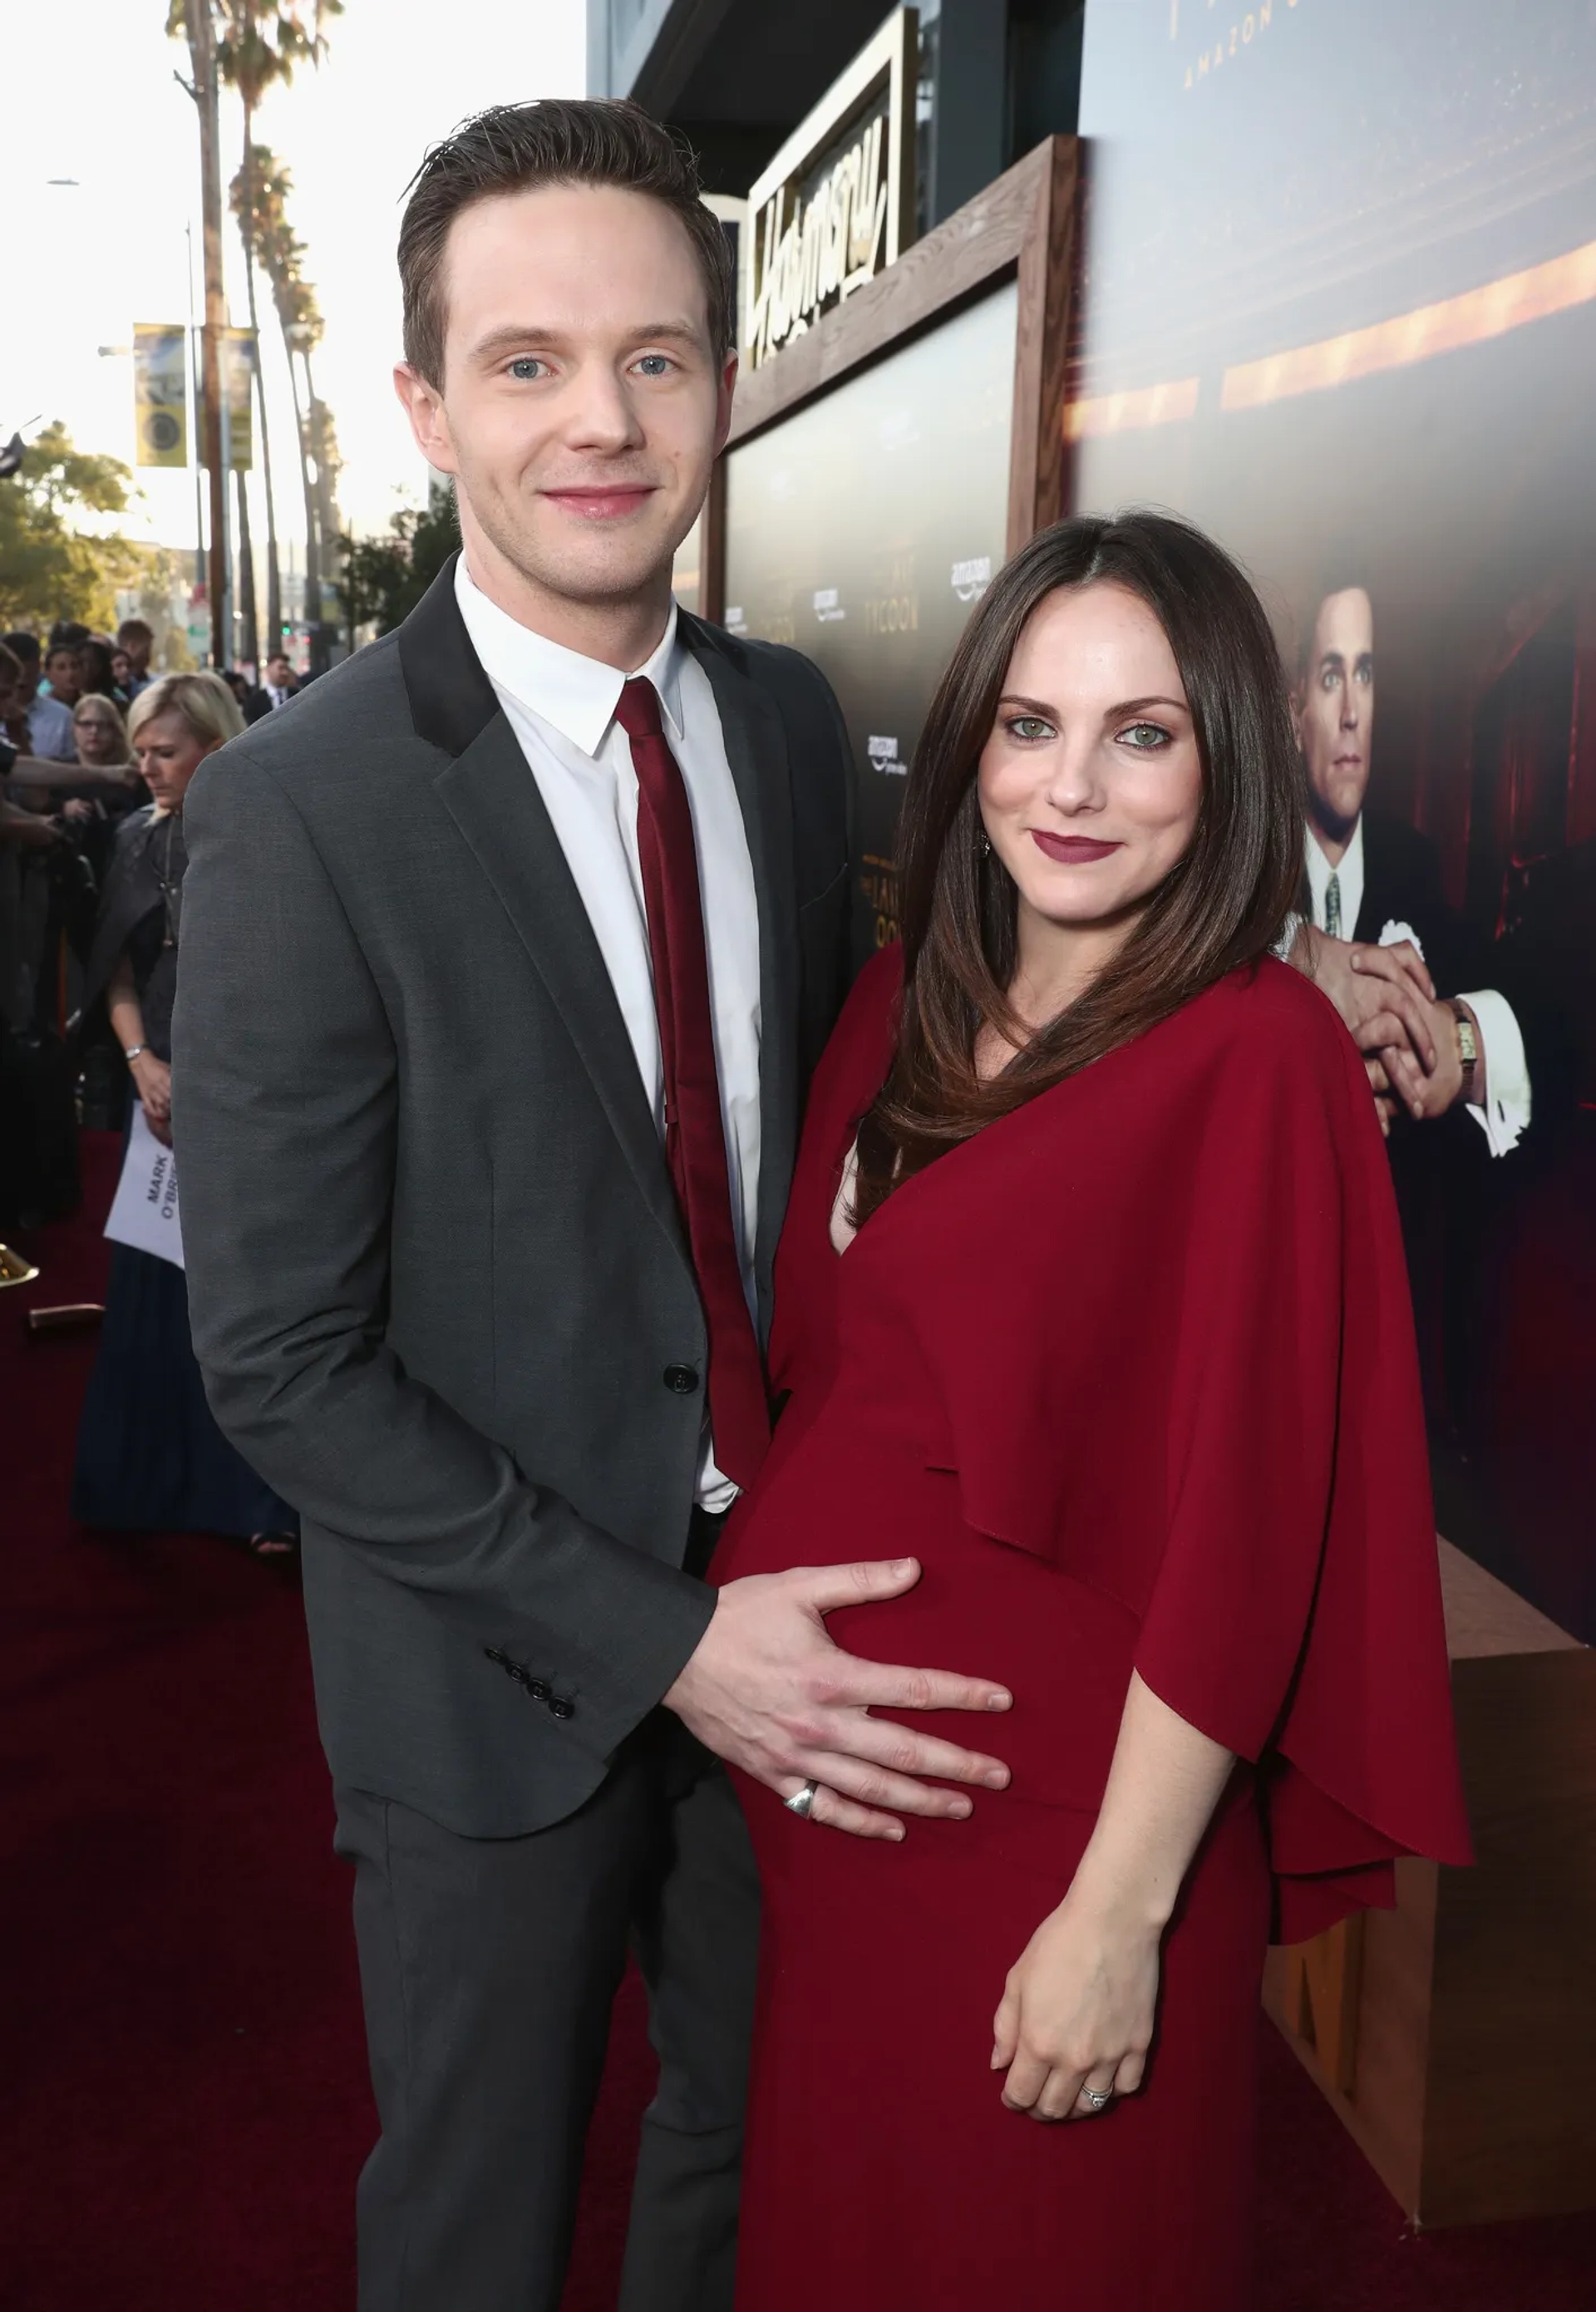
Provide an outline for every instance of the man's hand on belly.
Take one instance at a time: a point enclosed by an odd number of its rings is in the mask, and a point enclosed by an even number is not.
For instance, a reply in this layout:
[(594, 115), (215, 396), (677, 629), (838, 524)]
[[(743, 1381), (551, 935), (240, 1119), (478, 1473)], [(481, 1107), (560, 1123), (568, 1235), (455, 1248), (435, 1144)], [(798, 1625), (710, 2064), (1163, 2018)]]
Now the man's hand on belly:
[(906, 1835), (902, 1814), (952, 1819), (969, 1815), (972, 1802), (960, 1791), (934, 1788), (924, 1777), (1002, 1790), (1009, 1770), (995, 1759), (869, 1716), (871, 1708), (991, 1712), (1010, 1707), (1009, 1692), (987, 1679), (870, 1662), (834, 1645), (823, 1621), (829, 1611), (897, 1598), (920, 1580), (918, 1563), (905, 1559), (750, 1576), (726, 1584), (700, 1644), (662, 1700), (710, 1750), (787, 1800), (811, 1782), (819, 1785), (809, 1819), (862, 1836), (898, 1840)]

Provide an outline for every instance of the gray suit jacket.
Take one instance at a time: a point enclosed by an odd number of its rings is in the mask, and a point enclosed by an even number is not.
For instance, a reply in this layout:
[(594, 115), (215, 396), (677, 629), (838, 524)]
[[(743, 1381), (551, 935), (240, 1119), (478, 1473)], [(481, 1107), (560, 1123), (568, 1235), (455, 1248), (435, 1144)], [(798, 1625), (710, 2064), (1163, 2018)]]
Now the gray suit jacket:
[[(174, 1117), (194, 1339), (217, 1420), (253, 1467), (303, 1512), (305, 1594), (322, 1736), (336, 1781), (397, 1799), (469, 1835), (516, 1835), (564, 1818), (598, 1787), (612, 1753), (672, 1682), (707, 1625), (713, 1593), (682, 1570), (700, 1447), (706, 1331), (662, 1153), (605, 964), (530, 770), (465, 634), (448, 569), (407, 623), (232, 742), (199, 772), (184, 808), (189, 850), (175, 1038)], [(808, 661), (682, 617), (681, 633), (712, 680), (750, 842), (759, 910), (762, 1099), (757, 1278), (764, 1328), (805, 1082), (846, 992), (849, 969), (849, 754), (833, 696)]]

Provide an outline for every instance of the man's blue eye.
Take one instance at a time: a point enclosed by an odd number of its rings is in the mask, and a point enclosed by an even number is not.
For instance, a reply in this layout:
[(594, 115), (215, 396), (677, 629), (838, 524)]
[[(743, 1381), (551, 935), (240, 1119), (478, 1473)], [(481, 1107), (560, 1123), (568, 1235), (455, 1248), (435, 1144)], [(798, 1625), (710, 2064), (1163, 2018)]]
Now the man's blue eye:
[(532, 373), (541, 368), (542, 364), (536, 357), (522, 357), (513, 362), (510, 366), (512, 374), (519, 381), (531, 381)]
[(671, 365), (667, 357), (660, 355), (650, 355), (643, 357), (638, 365), (648, 376), (659, 376), (664, 374)]

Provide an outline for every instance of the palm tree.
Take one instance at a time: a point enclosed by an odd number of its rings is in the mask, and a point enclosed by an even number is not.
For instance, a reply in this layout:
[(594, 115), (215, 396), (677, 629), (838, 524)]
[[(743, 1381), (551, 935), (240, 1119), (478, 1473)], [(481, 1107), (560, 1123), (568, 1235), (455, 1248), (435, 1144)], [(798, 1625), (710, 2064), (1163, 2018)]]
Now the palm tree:
[[(326, 645), (323, 629), (323, 540), (311, 417), (315, 398), (310, 374), (310, 353), (323, 335), (323, 323), (314, 288), (305, 280), (300, 267), (303, 247), (292, 233), (285, 235), (278, 255), (284, 268), (280, 282), (274, 282), (275, 295), (288, 355), (299, 442), (306, 530), (305, 606), (312, 671), (325, 670)], [(300, 372), (293, 365), (296, 351), (303, 366), (304, 394), (302, 400)]]
[(310, 373), (308, 349), (304, 353), (308, 401), (307, 424), (315, 470), (321, 577), (326, 583), (336, 585), (340, 575), (343, 556), (340, 543), (342, 523), (337, 502), (337, 486), (342, 465), (332, 413), (329, 406), (315, 394)]
[[(306, 403), (313, 399), (309, 372), (309, 351), (321, 338), (323, 324), (314, 289), (303, 275), (303, 246), (287, 221), (287, 201), (293, 187), (289, 172), (267, 148), (256, 144), (251, 154), (251, 185), (257, 253), (268, 278), (287, 355), (299, 448), (306, 527), (305, 616), (310, 627), (312, 666), (320, 671), (325, 653), (320, 600), (320, 527), (313, 474), (314, 451)], [(296, 353), (303, 363), (305, 392), (303, 398)]]
[(213, 661), (225, 666), (232, 656), (225, 608), (228, 582), (225, 547), (226, 477), (222, 469), (222, 338), (225, 322), (217, 107), (218, 82), (211, 0), (171, 0), (167, 29), (171, 37), (186, 40), (193, 79), (182, 83), (195, 103), (200, 136), (205, 317), (203, 338), (206, 442), (201, 451), (210, 477), (209, 581)]
[[(327, 49), (323, 22), (342, 12), (343, 0), (213, 0), (217, 20), (217, 63), (221, 80), (239, 92), (243, 111), (243, 151), (241, 167), (232, 187), (232, 205), (243, 237), (250, 325), (259, 348), (259, 320), (255, 284), (256, 241), (253, 230), (253, 118), (261, 99), (273, 85), (289, 83), (298, 65), (319, 66)], [(267, 625), (273, 650), (282, 639), (281, 594), (264, 376), (257, 351), (256, 376), (267, 530)], [(242, 474), (239, 480), (241, 563), (249, 552), (248, 518)], [(252, 626), (254, 605), (252, 585), (246, 582), (247, 617)]]

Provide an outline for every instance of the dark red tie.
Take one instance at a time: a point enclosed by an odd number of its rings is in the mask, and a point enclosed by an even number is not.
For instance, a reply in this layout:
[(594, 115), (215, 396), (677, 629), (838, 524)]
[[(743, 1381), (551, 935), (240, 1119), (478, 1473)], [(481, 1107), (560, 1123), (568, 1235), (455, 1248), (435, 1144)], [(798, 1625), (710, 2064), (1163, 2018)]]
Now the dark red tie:
[(716, 1466), (741, 1487), (750, 1484), (770, 1442), (768, 1406), (760, 1354), (741, 1280), (715, 1056), (698, 869), (690, 806), (681, 772), (664, 735), (657, 694), (650, 680), (632, 678), (624, 685), (616, 718), (628, 736), (639, 788), (638, 841), (662, 1061), (666, 1155), (683, 1218), (706, 1323), (709, 1345), (708, 1402)]

